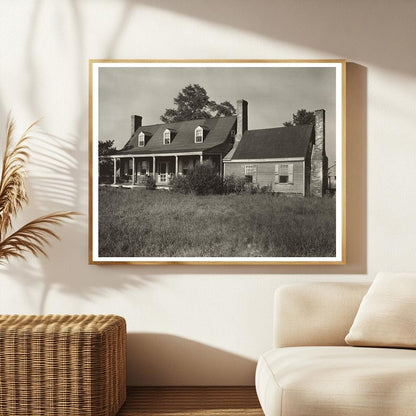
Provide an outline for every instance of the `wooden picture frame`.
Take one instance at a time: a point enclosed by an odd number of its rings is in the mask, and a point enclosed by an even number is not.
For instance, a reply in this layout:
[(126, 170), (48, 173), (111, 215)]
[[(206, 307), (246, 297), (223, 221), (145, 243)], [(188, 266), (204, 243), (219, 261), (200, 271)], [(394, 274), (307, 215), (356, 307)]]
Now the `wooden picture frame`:
[(346, 143), (345, 139), (346, 85), (346, 60), (89, 60), (89, 264), (133, 264), (280, 265), (340, 265), (346, 262), (346, 186)]

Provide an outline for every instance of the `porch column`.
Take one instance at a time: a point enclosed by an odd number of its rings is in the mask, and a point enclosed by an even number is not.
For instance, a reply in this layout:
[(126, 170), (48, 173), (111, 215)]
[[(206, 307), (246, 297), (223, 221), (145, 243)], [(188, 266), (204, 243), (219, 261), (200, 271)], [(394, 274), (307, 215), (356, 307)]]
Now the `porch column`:
[(175, 156), (175, 176), (179, 175), (178, 174), (178, 156)]
[(135, 183), (135, 178), (136, 174), (135, 169), (135, 159), (136, 158), (132, 157), (132, 185), (136, 184)]
[(117, 169), (116, 168), (117, 160), (114, 156), (113, 161), (113, 183), (115, 186), (116, 182), (116, 171)]
[(202, 166), (203, 162), (203, 156), (201, 153), (200, 158), (200, 163)]
[(153, 178), (156, 182), (155, 171), (155, 156), (151, 157), (153, 158), (153, 164), (152, 168), (153, 174)]
[(221, 153), (219, 156), (219, 162), (220, 164), (219, 169), (221, 178), (223, 178), (224, 174), (223, 169), (223, 159)]

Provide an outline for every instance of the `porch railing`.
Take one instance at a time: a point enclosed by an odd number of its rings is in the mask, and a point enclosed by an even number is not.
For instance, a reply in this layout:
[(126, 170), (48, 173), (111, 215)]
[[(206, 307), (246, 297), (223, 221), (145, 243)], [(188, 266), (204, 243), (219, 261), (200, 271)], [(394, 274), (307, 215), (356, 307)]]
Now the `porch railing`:
[[(152, 173), (144, 175), (143, 174), (137, 175), (135, 179), (134, 184), (139, 185), (145, 185), (149, 177), (150, 178), (154, 178), (155, 181), (157, 185), (164, 185), (164, 184), (168, 185), (171, 183), (175, 176), (174, 174), (170, 174), (166, 173), (165, 174), (155, 173), (155, 175)], [(133, 175), (127, 175), (125, 176), (126, 180), (122, 182), (132, 184)]]
[[(156, 185), (170, 185), (175, 177), (175, 174), (171, 173), (162, 174), (158, 173), (153, 174), (153, 173), (144, 175), (142, 174), (137, 174), (133, 184), (138, 185), (145, 185), (149, 177), (155, 179)], [(120, 184), (131, 185), (133, 182), (133, 175), (124, 174), (124, 175), (116, 177), (116, 184)], [(113, 183), (113, 177), (102, 177), (102, 180), (100, 177), (100, 183)]]

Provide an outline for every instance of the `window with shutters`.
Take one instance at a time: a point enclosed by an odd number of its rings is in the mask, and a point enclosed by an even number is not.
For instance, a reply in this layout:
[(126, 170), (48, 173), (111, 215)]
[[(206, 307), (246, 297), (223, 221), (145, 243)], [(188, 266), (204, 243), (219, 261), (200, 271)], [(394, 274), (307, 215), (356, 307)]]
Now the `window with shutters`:
[(256, 166), (254, 165), (245, 165), (244, 169), (245, 171), (245, 178), (247, 182), (252, 183), (256, 183)]
[(293, 184), (293, 164), (286, 164), (280, 163), (282, 164), (276, 164), (275, 167), (275, 183), (280, 184)]

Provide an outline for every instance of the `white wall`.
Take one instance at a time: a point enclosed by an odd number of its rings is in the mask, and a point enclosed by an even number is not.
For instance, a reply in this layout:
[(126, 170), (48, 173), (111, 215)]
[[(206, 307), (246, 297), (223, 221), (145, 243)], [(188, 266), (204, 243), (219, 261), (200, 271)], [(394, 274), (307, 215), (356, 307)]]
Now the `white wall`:
[[(8, 110), (12, 110), (20, 131), (33, 120), (43, 117), (41, 127), (45, 133), (32, 142), (32, 158), (29, 173), (31, 203), (18, 222), (55, 209), (72, 209), (85, 214), (74, 223), (59, 229), (62, 239), (49, 249), (50, 260), (30, 258), (28, 262), (16, 261), (0, 269), (0, 313), (117, 313), (127, 318), (129, 332), (129, 384), (252, 384), (256, 357), (271, 346), (272, 296), (275, 288), (283, 284), (311, 281), (362, 281), (372, 279), (379, 270), (411, 271), (416, 269), (415, 243), (416, 167), (416, 55), (413, 48), (416, 35), (416, 2), (402, 0), (384, 1), (357, 0), (345, 2), (328, 0), (228, 1), (145, 0), (141, 1), (51, 0), (4, 0), (0, 4), (0, 124), (3, 130)], [(88, 58), (348, 58), (348, 155), (348, 213), (347, 236), (348, 264), (344, 266), (263, 267), (189, 266), (140, 267), (87, 265), (88, 143)]]

